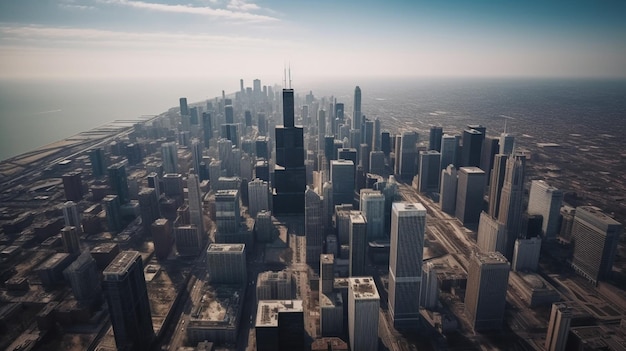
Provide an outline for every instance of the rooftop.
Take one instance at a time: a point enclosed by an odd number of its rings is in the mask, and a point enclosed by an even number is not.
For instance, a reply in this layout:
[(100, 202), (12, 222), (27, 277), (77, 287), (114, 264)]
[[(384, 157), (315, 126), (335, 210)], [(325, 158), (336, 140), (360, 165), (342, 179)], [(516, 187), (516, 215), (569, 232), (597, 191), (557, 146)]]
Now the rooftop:
[(131, 266), (136, 260), (140, 256), (139, 252), (135, 251), (122, 251), (117, 255), (109, 265), (104, 269), (103, 273), (105, 277), (110, 276), (117, 276), (122, 275), (127, 273)]
[(207, 252), (243, 252), (245, 248), (245, 244), (221, 244), (213, 243), (208, 246)]
[(39, 270), (49, 269), (55, 266), (69, 257), (69, 253), (56, 253), (39, 266)]
[(480, 263), (483, 264), (507, 264), (508, 266), (508, 261), (501, 253), (497, 252), (489, 252), (487, 253), (477, 252), (476, 251), (475, 256)]
[(361, 299), (359, 300), (370, 299), (380, 299), (373, 277), (351, 277), (353, 278), (348, 278), (349, 282), (350, 290), (354, 295), (355, 299)]
[(258, 302), (256, 323), (256, 327), (278, 327), (278, 314), (282, 312), (303, 312), (302, 300), (262, 300)]
[(194, 301), (190, 318), (190, 327), (236, 327), (238, 315), (242, 305), (242, 299), (243, 289), (232, 286), (222, 286), (217, 287), (205, 283), (202, 289), (202, 294), (199, 301)]
[(462, 172), (469, 174), (485, 174), (485, 172), (481, 169), (477, 167), (461, 167), (458, 169)]

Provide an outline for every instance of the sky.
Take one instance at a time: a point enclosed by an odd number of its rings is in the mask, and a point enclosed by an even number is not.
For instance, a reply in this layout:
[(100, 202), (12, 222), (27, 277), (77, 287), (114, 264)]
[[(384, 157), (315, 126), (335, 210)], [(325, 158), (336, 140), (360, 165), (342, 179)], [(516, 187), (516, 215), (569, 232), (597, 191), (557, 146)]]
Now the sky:
[(205, 78), (251, 76), (280, 82), (285, 65), (290, 65), (294, 78), (335, 77), (563, 77), (626, 78), (626, 0), (551, 1), (475, 0), (423, 1), (319, 0), (315, 1), (261, 0), (0, 0), (0, 79), (36, 79)]

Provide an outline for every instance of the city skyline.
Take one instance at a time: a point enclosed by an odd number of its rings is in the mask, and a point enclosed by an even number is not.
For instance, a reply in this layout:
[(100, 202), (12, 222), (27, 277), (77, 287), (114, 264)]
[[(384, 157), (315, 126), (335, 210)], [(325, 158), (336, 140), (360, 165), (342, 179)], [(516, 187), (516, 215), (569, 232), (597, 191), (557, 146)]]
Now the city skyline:
[(64, 0), (45, 2), (30, 1), (2, 2), (0, 8), (0, 79), (79, 79), (220, 77), (236, 69), (241, 76), (258, 75), (262, 80), (281, 81), (282, 66), (292, 64), (295, 79), (302, 81), (316, 77), (382, 76), (513, 77), (584, 77), (625, 78), (626, 28), (621, 15), (626, 11), (626, 4), (621, 1), (550, 3), (535, 1), (505, 4), (496, 1), (428, 3), (418, 3), (406, 1), (372, 2), (345, 1), (341, 2), (285, 3), (272, 0), (263, 1), (225, 0), (160, 1), (150, 0)]

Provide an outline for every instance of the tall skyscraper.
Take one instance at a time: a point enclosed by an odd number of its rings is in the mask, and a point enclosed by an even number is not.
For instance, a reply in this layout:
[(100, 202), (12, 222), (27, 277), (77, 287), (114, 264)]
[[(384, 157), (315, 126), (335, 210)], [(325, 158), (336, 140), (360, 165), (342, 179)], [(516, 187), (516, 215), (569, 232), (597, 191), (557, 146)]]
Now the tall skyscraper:
[(176, 143), (172, 142), (168, 142), (161, 145), (161, 154), (163, 166), (163, 173), (178, 173), (178, 158), (177, 147)]
[(359, 211), (354, 211), (350, 213), (349, 228), (349, 244), (350, 248), (349, 261), (349, 276), (360, 276), (365, 274), (366, 252), (368, 244), (367, 239), (367, 222), (364, 216)]
[(304, 194), (306, 186), (306, 171), (304, 163), (304, 154), (303, 127), (295, 127), (294, 104), (294, 93), (292, 89), (283, 89), (283, 126), (277, 126), (275, 130), (276, 136), (276, 149), (275, 182), (271, 184), (275, 187), (275, 192), (273, 204), (273, 211), (274, 215), (304, 215)]
[(63, 174), (62, 179), (65, 197), (69, 201), (78, 201), (82, 200), (83, 196), (82, 174), (78, 171), (74, 171)]
[(439, 192), (440, 170), (441, 172), (440, 163), (441, 155), (438, 151), (432, 150), (422, 151), (419, 154), (420, 169), (418, 187), (420, 192)]
[(563, 192), (555, 187), (549, 186), (544, 180), (532, 180), (531, 185), (528, 206), (528, 215), (540, 215), (543, 217), (542, 228), (542, 233), (545, 239), (549, 241), (556, 240), (556, 237), (559, 230), (560, 210), (563, 202)]
[(499, 222), (494, 218), (484, 212), (481, 212), (480, 217), (477, 234), (477, 245), (483, 253), (496, 251), (504, 254), (506, 251), (506, 229), (505, 225)]
[(429, 150), (433, 150), (441, 152), (442, 142), (443, 131), (442, 127), (436, 126), (434, 126), (430, 128), (429, 146)]
[(314, 190), (307, 186), (307, 189), (305, 193), (305, 227), (306, 249), (306, 262), (315, 267), (319, 261), (320, 255), (322, 252), (324, 229), (322, 219), (322, 199)]
[(213, 125), (214, 125), (213, 121), (212, 114), (208, 112), (203, 112), (202, 115), (202, 127), (203, 135), (204, 147), (209, 149), (210, 145), (210, 140), (212, 139), (213, 135)]
[(457, 166), (456, 160), (457, 156), (458, 140), (459, 140), (455, 135), (444, 134), (441, 139), (441, 168), (444, 169), (451, 164)]
[(491, 179), (489, 183), (489, 207), (488, 214), (495, 218), (499, 218), (499, 213), (501, 194), (504, 183), (506, 171), (506, 165), (508, 156), (504, 154), (497, 154), (494, 158), (493, 168), (491, 174)]
[(373, 174), (380, 175), (385, 175), (385, 156), (383, 151), (371, 151), (369, 157), (369, 168), (368, 172)]
[(65, 226), (61, 231), (61, 236), (65, 252), (72, 254), (78, 254), (81, 252), (80, 237), (80, 233), (77, 228), (78, 227), (72, 226)]
[(62, 212), (63, 211), (64, 222), (65, 226), (72, 226), (77, 227), (78, 230), (81, 231), (81, 218), (76, 203), (72, 201), (68, 201), (63, 204)]
[(588, 279), (595, 284), (600, 280), (606, 279), (610, 275), (617, 251), (617, 247), (620, 236), (623, 231), (623, 226), (612, 218), (602, 212), (599, 208), (591, 206), (577, 206), (572, 229), (572, 240), (574, 247), (572, 266), (579, 274)]
[(502, 189), (500, 203), (498, 221), (506, 226), (507, 233), (506, 238), (506, 250), (505, 257), (512, 258), (515, 240), (521, 235), (522, 206), (524, 193), (524, 187), (525, 165), (526, 158), (522, 155), (515, 155), (507, 159), (504, 185)]
[(152, 224), (156, 219), (160, 217), (159, 204), (155, 189), (151, 188), (143, 188), (139, 193), (139, 201), (140, 213), (142, 221), (142, 225), (145, 237), (152, 235), (151, 230)]
[(572, 310), (566, 303), (553, 303), (552, 306), (550, 318), (548, 326), (548, 330), (546, 335), (545, 348), (546, 351), (565, 351), (571, 320), (573, 316)]
[(320, 269), (319, 290), (320, 294), (328, 294), (333, 292), (334, 284), (334, 254), (322, 254), (320, 257)]
[(362, 189), (360, 193), (360, 209), (367, 221), (367, 242), (386, 237), (384, 230), (385, 218), (385, 198), (381, 191), (366, 189)]
[(498, 330), (502, 328), (504, 315), (510, 266), (507, 260), (501, 253), (495, 252), (488, 253), (474, 253), (470, 259), (470, 264), (468, 272), (467, 286), (465, 298), (465, 310), (475, 331)]
[(117, 163), (119, 164), (112, 165), (108, 167), (108, 179), (109, 183), (115, 194), (117, 194), (119, 198), (120, 203), (123, 204), (128, 203), (129, 199), (130, 201), (127, 176), (125, 166), (121, 163)]
[(237, 233), (240, 228), (239, 190), (218, 190), (215, 194), (216, 224), (218, 233)]
[(505, 132), (500, 135), (499, 146), (499, 153), (502, 154), (507, 155), (511, 155), (514, 151), (514, 136)]
[(122, 350), (150, 350), (154, 339), (154, 333), (150, 307), (144, 275), (141, 255), (136, 251), (123, 251), (103, 270), (103, 289), (106, 296), (117, 349)]
[(104, 197), (103, 201), (106, 213), (107, 225), (109, 231), (115, 233), (119, 232), (122, 229), (121, 206), (118, 195), (108, 195)]
[(493, 163), (495, 155), (499, 153), (499, 140), (496, 138), (486, 137), (483, 141), (482, 151), (481, 152), (480, 167), (486, 174), (486, 181), (489, 182), (491, 178), (490, 177), (491, 171), (493, 167)]
[(102, 148), (97, 148), (89, 151), (89, 156), (92, 167), (93, 176), (96, 177), (104, 176), (106, 171), (106, 163), (104, 151)]
[(183, 115), (187, 116), (189, 115), (189, 111), (186, 97), (182, 97), (179, 99), (180, 113), (181, 117)]
[(485, 173), (479, 167), (461, 167), (458, 172), (458, 182), (455, 215), (464, 225), (478, 224), (482, 207)]
[(438, 303), (439, 291), (437, 275), (437, 269), (434, 263), (430, 261), (423, 265), (423, 283), (421, 287), (420, 298), (420, 305), (426, 309), (433, 310), (437, 307)]
[(326, 112), (323, 108), (318, 111), (318, 151), (321, 152), (324, 150), (324, 137), (326, 134)]
[(380, 297), (372, 277), (352, 277), (348, 279), (348, 330), (350, 346), (350, 350), (369, 351), (377, 351), (379, 342), (378, 337), (379, 310), (380, 306)]
[(452, 164), (449, 164), (445, 169), (441, 171), (441, 176), (440, 199), (439, 203), (443, 211), (454, 216), (456, 208), (457, 186), (458, 180), (456, 167)]
[(422, 280), (422, 268), (426, 214), (426, 208), (420, 203), (397, 202), (393, 204), (391, 220), (391, 235), (389, 269), (389, 294), (388, 301), (390, 314), (396, 328), (417, 328), (419, 321), (419, 299)]
[(90, 303), (100, 299), (102, 295), (100, 277), (97, 266), (95, 261), (88, 251), (85, 251), (73, 262), (65, 269), (63, 273), (66, 279), (70, 284), (75, 299), (80, 303), (88, 306)]
[(204, 219), (202, 203), (202, 194), (199, 183), (198, 176), (195, 172), (189, 172), (187, 182), (188, 193), (188, 197), (190, 220), (191, 224), (196, 226), (201, 236), (205, 236), (204, 223)]
[(248, 183), (248, 211), (251, 217), (255, 218), (257, 214), (263, 210), (270, 210), (270, 191), (269, 182), (256, 178)]
[[(399, 155), (399, 170), (398, 174), (401, 179), (407, 181), (411, 181), (417, 170), (417, 150), (418, 134), (413, 131), (406, 131), (402, 133)], [(398, 153), (396, 150), (396, 156), (398, 159)]]
[(360, 130), (363, 122), (362, 118), (361, 105), (361, 90), (359, 86), (356, 86), (354, 94), (354, 98), (353, 119), (353, 124), (352, 129), (356, 129)]
[(536, 271), (540, 256), (541, 244), (542, 240), (538, 237), (534, 237), (527, 239), (518, 239), (515, 241), (512, 265), (512, 270), (517, 272), (520, 271)]
[(333, 205), (344, 204), (352, 204), (354, 199), (355, 178), (354, 177), (355, 172), (354, 170), (355, 164), (350, 160), (345, 160), (332, 160), (330, 163), (330, 176), (333, 187)]
[(172, 247), (174, 243), (173, 230), (171, 222), (167, 219), (163, 218), (159, 218), (154, 221), (151, 225), (151, 229), (152, 237), (154, 245), (154, 251), (157, 259), (166, 259), (169, 255), (171, 251)]
[(461, 159), (461, 166), (466, 167), (479, 167), (482, 150), (482, 146), (485, 135), (479, 131), (475, 129), (466, 129), (463, 133), (463, 141)]
[(234, 120), (234, 110), (232, 105), (226, 105), (224, 108), (224, 120), (226, 124), (230, 124), (235, 123)]
[(221, 244), (211, 243), (207, 250), (207, 263), (209, 274), (209, 279), (212, 284), (246, 284), (246, 269), (245, 244)]
[(199, 139), (197, 138), (193, 138), (192, 137), (191, 142), (192, 165), (197, 175), (200, 171), (200, 164), (202, 161), (202, 145)]

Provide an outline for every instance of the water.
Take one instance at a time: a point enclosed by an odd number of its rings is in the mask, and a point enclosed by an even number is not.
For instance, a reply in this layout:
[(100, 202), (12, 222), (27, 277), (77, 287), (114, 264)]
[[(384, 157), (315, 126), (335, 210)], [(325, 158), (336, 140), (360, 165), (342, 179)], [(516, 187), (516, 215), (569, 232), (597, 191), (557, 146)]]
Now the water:
[[(303, 95), (311, 89), (317, 97), (333, 94), (341, 102), (345, 103), (347, 112), (351, 112), (354, 86), (359, 85), (363, 92), (363, 112), (370, 118), (380, 117), (384, 128), (394, 131), (407, 125), (424, 132), (431, 125), (442, 125), (447, 132), (460, 131), (461, 126), (480, 123), (487, 127), (488, 134), (503, 131), (505, 118), (508, 130), (517, 135), (524, 134), (535, 141), (548, 142), (565, 134), (607, 134), (615, 136), (612, 141), (621, 144), (626, 151), (626, 139), (619, 137), (626, 134), (626, 81), (495, 79), (344, 79), (340, 81), (324, 80), (297, 82), (296, 92)], [(178, 104), (178, 97), (186, 96), (190, 103), (221, 95), (222, 88), (228, 93), (239, 90), (239, 79), (180, 79), (176, 80), (40, 81), (14, 81), (0, 80), (0, 161), (117, 119), (134, 119), (144, 115), (158, 114)]]

